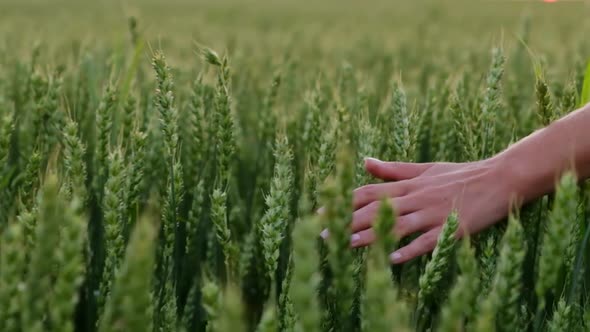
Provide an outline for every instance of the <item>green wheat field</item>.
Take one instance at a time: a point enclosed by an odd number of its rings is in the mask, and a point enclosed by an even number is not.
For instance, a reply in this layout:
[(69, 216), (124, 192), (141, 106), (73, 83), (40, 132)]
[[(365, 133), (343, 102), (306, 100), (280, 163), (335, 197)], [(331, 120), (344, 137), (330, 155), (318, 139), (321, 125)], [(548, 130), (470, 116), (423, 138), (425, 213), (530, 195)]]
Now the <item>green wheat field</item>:
[[(534, 201), (495, 226), (468, 239), (456, 240), (457, 216), (449, 215), (433, 254), (391, 267), (387, 255), (413, 238), (398, 240), (389, 232), (396, 220), (390, 206), (384, 203), (375, 222), (379, 241), (368, 248), (349, 249), (353, 188), (378, 181), (363, 169), (363, 157), (400, 161), (470, 161), (490, 157), (512, 143), (590, 101), (590, 4), (580, 1), (528, 1), (354, 0), (82, 1), (0, 0), (0, 332), (83, 331), (332, 332), (459, 331), (590, 331), (590, 182), (577, 183), (572, 174), (562, 177), (555, 193)], [(324, 242), (318, 234), (327, 227), (332, 235)], [(314, 213), (322, 205), (326, 213)]]

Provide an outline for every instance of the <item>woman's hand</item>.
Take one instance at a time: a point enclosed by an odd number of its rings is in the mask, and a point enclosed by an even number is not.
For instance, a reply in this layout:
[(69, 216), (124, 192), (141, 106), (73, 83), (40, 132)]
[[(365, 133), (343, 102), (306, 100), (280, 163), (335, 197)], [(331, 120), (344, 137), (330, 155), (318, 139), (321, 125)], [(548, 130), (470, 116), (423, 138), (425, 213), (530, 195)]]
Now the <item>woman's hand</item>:
[[(400, 238), (416, 233), (423, 233), (409, 244), (391, 254), (392, 263), (402, 263), (429, 252), (435, 247), (438, 236), (447, 217), (453, 210), (457, 210), (459, 219), (458, 236), (483, 230), (505, 217), (513, 203), (525, 203), (552, 191), (557, 180), (566, 170), (574, 170), (580, 180), (590, 178), (590, 103), (585, 106), (522, 139), (491, 159), (468, 163), (414, 163), (384, 162), (374, 159), (365, 159), (366, 170), (377, 177), (389, 182), (367, 185), (355, 190), (353, 197), (354, 211), (352, 225), (351, 246), (356, 247), (369, 245), (376, 238), (372, 226), (381, 198), (388, 197), (398, 216), (393, 231)], [(328, 234), (322, 231), (324, 237)]]
[(409, 244), (393, 253), (390, 257), (393, 263), (402, 263), (434, 250), (438, 236), (447, 217), (455, 209), (458, 213), (460, 224), (458, 237), (467, 232), (471, 234), (487, 228), (507, 215), (513, 196), (514, 186), (512, 180), (507, 178), (508, 174), (497, 159), (492, 159), (467, 163), (415, 163), (383, 162), (369, 157), (365, 162), (366, 170), (375, 176), (389, 182), (366, 185), (355, 190), (353, 197), (354, 210), (352, 225), (351, 246), (358, 247), (369, 245), (376, 239), (372, 225), (378, 210), (381, 198), (388, 197), (398, 216), (393, 232), (400, 238), (419, 232), (423, 233)]

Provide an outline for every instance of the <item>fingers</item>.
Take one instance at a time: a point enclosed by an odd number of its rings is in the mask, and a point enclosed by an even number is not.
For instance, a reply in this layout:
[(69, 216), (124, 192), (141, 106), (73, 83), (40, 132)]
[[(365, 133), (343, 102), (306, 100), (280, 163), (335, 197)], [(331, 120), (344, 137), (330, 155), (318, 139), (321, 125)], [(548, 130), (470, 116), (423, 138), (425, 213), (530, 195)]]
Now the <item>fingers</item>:
[(433, 165), (430, 163), (415, 163), (393, 162), (386, 162), (371, 158), (365, 158), (365, 168), (369, 173), (378, 178), (389, 181), (395, 181), (411, 179), (420, 175)]
[(374, 242), (376, 240), (376, 236), (375, 232), (373, 228), (369, 228), (356, 233), (354, 233), (351, 237), (351, 246), (355, 248), (360, 247), (367, 246)]
[(432, 251), (435, 248), (437, 240), (443, 226), (439, 226), (423, 234), (406, 246), (399, 249), (390, 255), (390, 259), (393, 264), (399, 264), (404, 263), (412, 259), (428, 253)]
[(444, 219), (436, 217), (436, 211), (432, 209), (423, 209), (402, 216), (398, 218), (394, 226), (394, 232), (398, 238), (402, 238), (420, 231), (425, 231), (431, 228), (440, 223)]
[[(427, 210), (421, 210), (397, 218), (396, 223), (392, 231), (398, 238), (402, 238), (420, 231), (425, 231), (436, 224), (436, 219), (432, 217), (431, 212)], [(354, 247), (360, 247), (369, 245), (375, 241), (376, 237), (374, 229), (370, 227), (362, 228), (357, 231), (353, 230), (354, 233), (351, 237), (351, 245)]]
[[(376, 200), (360, 209), (356, 210), (353, 215), (351, 226), (352, 232), (357, 232), (371, 227), (377, 215), (381, 201)], [(402, 216), (418, 209), (419, 201), (406, 197), (400, 197), (389, 200), (397, 214)]]
[(359, 209), (373, 202), (381, 200), (384, 197), (398, 197), (403, 196), (408, 193), (409, 188), (407, 183), (402, 181), (403, 182), (398, 182), (374, 184), (365, 185), (354, 190), (353, 195), (353, 205), (355, 210)]

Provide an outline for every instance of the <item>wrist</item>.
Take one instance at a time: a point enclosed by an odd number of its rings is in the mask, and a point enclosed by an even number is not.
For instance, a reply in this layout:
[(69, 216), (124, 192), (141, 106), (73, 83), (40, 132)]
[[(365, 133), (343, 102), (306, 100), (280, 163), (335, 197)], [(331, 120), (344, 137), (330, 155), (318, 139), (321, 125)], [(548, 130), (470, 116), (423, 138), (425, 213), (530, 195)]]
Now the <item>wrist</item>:
[(486, 161), (491, 168), (494, 169), (499, 181), (505, 184), (506, 194), (522, 203), (526, 203), (539, 197), (551, 191), (553, 187), (555, 174), (551, 172), (550, 166), (548, 171), (543, 170), (549, 165), (540, 164), (518, 151), (507, 150), (487, 160)]

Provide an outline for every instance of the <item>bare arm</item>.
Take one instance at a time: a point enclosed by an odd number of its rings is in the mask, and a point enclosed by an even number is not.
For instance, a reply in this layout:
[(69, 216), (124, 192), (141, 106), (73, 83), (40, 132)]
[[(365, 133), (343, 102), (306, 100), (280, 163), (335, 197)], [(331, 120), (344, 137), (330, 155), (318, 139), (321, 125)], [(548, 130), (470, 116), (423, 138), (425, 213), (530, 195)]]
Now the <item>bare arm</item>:
[(514, 188), (520, 196), (527, 201), (552, 191), (557, 177), (566, 170), (574, 169), (581, 180), (590, 177), (590, 103), (584, 107), (568, 115), (546, 127), (533, 133), (512, 146), (492, 159), (501, 167), (505, 167), (510, 177), (514, 179), (519, 186)]
[(454, 208), (459, 212), (460, 232), (476, 233), (496, 223), (508, 214), (510, 206), (516, 197), (521, 202), (529, 201), (552, 191), (557, 179), (565, 170), (574, 168), (580, 178), (590, 177), (590, 104), (545, 127), (537, 131), (490, 159), (466, 163), (412, 163), (384, 162), (370, 158), (366, 160), (366, 170), (375, 176), (390, 182), (369, 185), (358, 188), (354, 193), (354, 212), (352, 226), (351, 244), (355, 247), (368, 245), (376, 238), (371, 226), (381, 197), (387, 196), (396, 210), (398, 217), (394, 231), (400, 238), (418, 232), (423, 234), (391, 255), (392, 263), (401, 263), (429, 252), (433, 249), (446, 217)]

